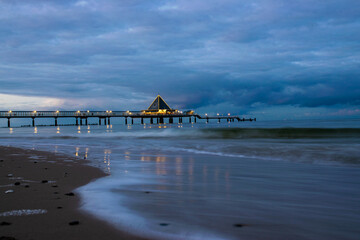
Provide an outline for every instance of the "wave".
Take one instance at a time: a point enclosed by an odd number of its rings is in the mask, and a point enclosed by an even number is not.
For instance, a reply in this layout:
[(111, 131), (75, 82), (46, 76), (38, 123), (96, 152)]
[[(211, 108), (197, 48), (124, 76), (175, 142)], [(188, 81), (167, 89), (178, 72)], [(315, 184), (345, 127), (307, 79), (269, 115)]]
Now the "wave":
[(269, 139), (314, 139), (337, 138), (360, 138), (360, 128), (202, 128), (193, 128), (183, 129), (170, 128), (166, 129), (136, 129), (125, 131), (118, 131), (102, 133), (82, 133), (78, 134), (74, 133), (52, 134), (19, 136), (20, 135), (8, 136), (1, 136), (0, 139), (15, 138), (40, 139), (64, 139), (97, 138), (115, 139), (132, 138), (141, 138), (145, 139), (158, 138), (194, 139), (254, 139), (258, 138)]

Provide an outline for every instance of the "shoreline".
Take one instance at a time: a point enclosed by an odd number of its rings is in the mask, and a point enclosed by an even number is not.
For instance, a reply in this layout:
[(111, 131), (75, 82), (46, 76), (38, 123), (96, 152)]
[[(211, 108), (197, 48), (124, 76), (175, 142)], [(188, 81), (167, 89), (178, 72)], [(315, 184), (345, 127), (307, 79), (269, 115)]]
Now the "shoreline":
[(87, 160), (78, 159), (54, 153), (10, 147), (0, 146), (0, 238), (5, 237), (9, 237), (3, 239), (75, 239), (120, 239), (139, 240), (144, 238), (136, 237), (128, 233), (122, 232), (115, 227), (105, 222), (94, 217), (80, 209), (81, 199), (74, 191), (81, 186), (85, 185), (94, 180), (106, 176), (104, 172), (97, 168), (86, 165)]

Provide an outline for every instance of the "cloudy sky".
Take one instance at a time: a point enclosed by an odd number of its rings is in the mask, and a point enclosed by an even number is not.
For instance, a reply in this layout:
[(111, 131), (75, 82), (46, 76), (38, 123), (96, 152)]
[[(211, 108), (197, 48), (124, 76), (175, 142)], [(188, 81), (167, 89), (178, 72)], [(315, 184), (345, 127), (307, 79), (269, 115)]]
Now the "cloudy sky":
[(181, 109), (194, 109), (200, 113), (223, 112), (257, 117), (261, 119), (341, 118), (360, 117), (360, 0), (175, 0), (171, 1), (159, 0), (88, 0), (81, 1), (59, 0), (0, 0), (0, 110), (51, 110), (58, 109), (85, 110), (89, 109), (138, 110), (146, 108), (159, 92), (171, 106)]

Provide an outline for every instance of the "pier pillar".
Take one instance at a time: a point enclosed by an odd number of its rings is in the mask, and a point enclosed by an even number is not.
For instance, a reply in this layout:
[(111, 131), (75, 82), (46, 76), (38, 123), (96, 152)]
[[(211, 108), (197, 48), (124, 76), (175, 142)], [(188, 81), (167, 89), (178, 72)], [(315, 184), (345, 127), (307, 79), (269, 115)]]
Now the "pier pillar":
[(206, 120), (206, 123), (209, 123), (209, 118), (207, 116)]
[(157, 124), (159, 124), (159, 118), (157, 118)]
[(164, 118), (162, 117), (160, 117), (160, 124), (163, 124), (164, 122)]
[(127, 117), (125, 117), (125, 125), (129, 124), (127, 122)]
[(169, 123), (172, 124), (173, 122), (173, 118), (171, 116), (169, 119)]
[(83, 118), (80, 118), (80, 124), (82, 127), (83, 123)]
[(55, 126), (58, 126), (57, 116), (56, 118), (55, 116)]
[(219, 119), (218, 117), (218, 123), (222, 122), (221, 121), (220, 117)]
[(99, 125), (101, 125), (101, 118), (99, 116)]
[(150, 120), (150, 124), (153, 124), (153, 118), (151, 116)]
[(198, 122), (197, 121), (197, 118), (195, 116), (194, 118), (194, 123)]
[(8, 118), (8, 127), (10, 128), (11, 127), (10, 122), (10, 118)]
[(85, 118), (85, 125), (88, 125), (88, 118)]
[(179, 117), (179, 123), (182, 123), (182, 117)]
[(104, 119), (104, 124), (107, 125), (108, 125), (108, 122), (106, 116)]
[(33, 116), (32, 121), (32, 126), (35, 127), (35, 118)]
[(134, 120), (135, 119), (131, 118), (131, 124), (134, 124)]
[(142, 117), (141, 119), (141, 123), (143, 126), (144, 122), (144, 119)]
[(78, 117), (76, 117), (76, 127), (78, 124)]
[(111, 125), (110, 118), (109, 116), (108, 119), (108, 125)]
[(189, 117), (189, 123), (192, 123), (192, 119), (193, 118)]

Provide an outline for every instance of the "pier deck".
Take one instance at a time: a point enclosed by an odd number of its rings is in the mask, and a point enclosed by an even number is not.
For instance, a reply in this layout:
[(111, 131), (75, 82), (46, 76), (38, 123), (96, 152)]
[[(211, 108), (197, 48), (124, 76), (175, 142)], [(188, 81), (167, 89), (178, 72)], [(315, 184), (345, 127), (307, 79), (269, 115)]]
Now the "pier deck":
[(174, 119), (177, 118), (179, 123), (183, 123), (183, 118), (189, 118), (189, 122), (192, 123), (192, 122), (196, 123), (198, 119), (205, 119), (208, 123), (210, 119), (216, 119), (219, 123), (222, 119), (226, 119), (228, 122), (241, 121), (256, 121), (256, 118), (249, 118), (247, 119), (229, 115), (223, 116), (218, 115), (216, 116), (201, 115), (187, 112), (185, 113), (180, 112), (174, 113), (152, 113), (150, 114), (146, 112), (142, 111), (0, 111), (0, 118), (8, 118), (8, 127), (11, 127), (11, 118), (32, 118), (32, 126), (35, 126), (35, 118), (54, 118), (54, 125), (58, 127), (58, 118), (75, 118), (76, 122), (74, 123), (77, 125), (83, 125), (83, 120), (85, 121), (84, 125), (88, 125), (88, 118), (99, 118), (99, 125), (101, 125), (103, 119), (105, 125), (110, 124), (110, 119), (115, 117), (119, 118), (124, 118), (126, 124), (128, 124), (128, 119), (130, 119), (129, 124), (133, 124), (133, 120), (137, 118), (141, 118), (141, 124), (143, 124), (145, 119), (150, 119), (150, 123), (153, 124), (156, 119), (156, 123), (160, 124), (164, 123), (164, 119), (168, 119), (168, 123), (174, 123)]

